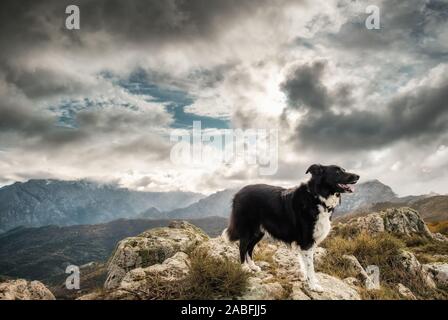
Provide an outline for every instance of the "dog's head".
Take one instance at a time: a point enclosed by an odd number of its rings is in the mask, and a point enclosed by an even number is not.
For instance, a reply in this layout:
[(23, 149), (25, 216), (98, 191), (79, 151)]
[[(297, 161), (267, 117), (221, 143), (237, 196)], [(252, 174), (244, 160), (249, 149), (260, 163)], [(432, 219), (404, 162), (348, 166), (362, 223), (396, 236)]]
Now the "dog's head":
[(313, 179), (317, 180), (321, 184), (329, 188), (332, 193), (352, 193), (354, 190), (353, 185), (356, 184), (360, 177), (356, 174), (348, 172), (344, 169), (338, 166), (334, 165), (325, 166), (318, 164), (314, 164), (309, 167), (306, 173), (311, 173)]

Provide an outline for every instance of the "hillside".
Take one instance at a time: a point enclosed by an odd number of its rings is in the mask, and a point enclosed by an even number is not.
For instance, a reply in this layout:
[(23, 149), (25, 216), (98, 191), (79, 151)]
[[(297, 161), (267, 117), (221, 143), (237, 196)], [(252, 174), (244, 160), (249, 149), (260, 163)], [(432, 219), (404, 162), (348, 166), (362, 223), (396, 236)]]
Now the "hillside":
[[(63, 227), (55, 226), (50, 226), (35, 228), (17, 228), (0, 235), (0, 275), (48, 281), (52, 278), (64, 273), (67, 265), (72, 264), (80, 266), (94, 261), (103, 262), (107, 259), (119, 240), (135, 235), (152, 228), (166, 226), (170, 223), (170, 220), (150, 220), (138, 219), (130, 220), (120, 219), (109, 223), (93, 225), (80, 225)], [(212, 236), (218, 235), (227, 226), (227, 219), (215, 217), (189, 220), (194, 224), (202, 228)]]
[(231, 210), (231, 205), (234, 194), (239, 190), (237, 189), (227, 189), (212, 194), (184, 208), (176, 209), (166, 213), (166, 217), (171, 218), (196, 218), (209, 216), (213, 215), (214, 216), (229, 217)]
[(0, 188), (0, 232), (20, 226), (32, 227), (50, 225), (60, 225), (93, 224), (106, 222), (121, 218), (132, 218), (151, 207), (161, 211), (167, 211), (186, 206), (204, 197), (200, 194), (187, 192), (143, 192), (133, 191), (111, 185), (99, 184), (94, 182), (84, 181), (33, 180), (23, 183), (19, 182)]
[(405, 200), (398, 202), (383, 202), (375, 204), (371, 209), (374, 211), (383, 210), (389, 208), (404, 206), (408, 206), (420, 212), (425, 221), (432, 222), (439, 221), (448, 220), (448, 196), (444, 195), (438, 195), (436, 196), (424, 197), (415, 199), (415, 198)]
[[(55, 299), (108, 300), (237, 299), (246, 300), (281, 299), (304, 300), (348, 300), (393, 299), (405, 300), (448, 299), (448, 238), (431, 232), (416, 210), (408, 208), (395, 208), (353, 219), (343, 224), (337, 224), (329, 236), (316, 251), (315, 258), (316, 274), (323, 291), (312, 291), (301, 274), (296, 251), (285, 245), (267, 237), (258, 244), (254, 253), (254, 261), (262, 270), (253, 272), (243, 269), (240, 263), (237, 244), (224, 241), (221, 237), (209, 237), (199, 228), (185, 221), (172, 222), (166, 227), (154, 228), (120, 241), (111, 254), (106, 264), (89, 264), (82, 267), (81, 290), (67, 291), (63, 285), (63, 278), (59, 279), (59, 284), (47, 288), (40, 282), (17, 279), (10, 279), (0, 283), (0, 299)], [(379, 279), (373, 279), (368, 268), (373, 265), (380, 269)]]
[[(310, 290), (299, 271), (297, 253), (289, 247), (267, 237), (255, 248), (254, 260), (262, 271), (250, 272), (241, 269), (237, 244), (224, 241), (221, 237), (209, 238), (201, 229), (181, 221), (170, 224), (167, 228), (157, 228), (142, 233), (135, 237), (123, 239), (112, 254), (107, 265), (107, 276), (103, 287), (91, 288), (90, 293), (83, 292), (80, 299), (123, 299), (127, 300), (156, 299), (280, 299), (307, 300), (320, 299), (343, 300), (376, 299), (448, 299), (448, 238), (432, 233), (415, 210), (408, 208), (397, 208), (351, 220), (345, 224), (339, 224), (316, 251), (315, 262), (318, 278), (324, 291), (318, 292)], [(380, 270), (380, 277), (377, 285), (370, 277), (366, 268), (375, 264)]]

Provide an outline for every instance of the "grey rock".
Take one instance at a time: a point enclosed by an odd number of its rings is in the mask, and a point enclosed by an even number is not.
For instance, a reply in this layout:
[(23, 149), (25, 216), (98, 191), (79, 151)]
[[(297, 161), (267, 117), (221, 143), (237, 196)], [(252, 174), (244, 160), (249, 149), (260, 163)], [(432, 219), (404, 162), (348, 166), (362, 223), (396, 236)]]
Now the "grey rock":
[(54, 296), (51, 292), (45, 285), (38, 281), (29, 281), (22, 279), (18, 279), (16, 280), (12, 280), (0, 283), (0, 300), (55, 300)]
[(156, 228), (145, 232), (136, 237), (131, 237), (120, 241), (108, 264), (108, 275), (104, 287), (107, 289), (117, 288), (120, 284), (126, 273), (133, 269), (140, 268), (144, 268), (159, 263), (172, 256), (179, 251), (183, 252), (193, 249), (208, 239), (208, 236), (197, 227), (187, 222), (172, 222), (168, 228)]
[(448, 263), (444, 263), (436, 262), (437, 263), (424, 264), (423, 267), (425, 270), (431, 274), (433, 278), (437, 285), (442, 286), (448, 286)]
[(413, 294), (411, 290), (402, 284), (400, 283), (399, 282), (396, 286), (396, 288), (400, 295), (404, 298), (410, 300), (417, 300), (416, 296)]

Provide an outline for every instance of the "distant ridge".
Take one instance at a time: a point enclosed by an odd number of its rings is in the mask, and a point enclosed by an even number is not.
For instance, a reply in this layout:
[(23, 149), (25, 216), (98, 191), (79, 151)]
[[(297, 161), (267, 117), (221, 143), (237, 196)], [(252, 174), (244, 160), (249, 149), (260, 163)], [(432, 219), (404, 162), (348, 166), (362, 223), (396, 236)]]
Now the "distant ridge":
[(30, 180), (26, 182), (19, 182), (0, 188), (0, 232), (8, 230), (18, 226), (22, 226), (67, 225), (102, 223), (120, 218), (132, 218), (152, 207), (160, 211), (167, 211), (187, 206), (201, 199), (204, 195), (196, 193), (175, 191), (171, 192), (144, 192), (134, 191), (108, 184), (102, 184), (84, 180), (76, 181), (44, 180)]

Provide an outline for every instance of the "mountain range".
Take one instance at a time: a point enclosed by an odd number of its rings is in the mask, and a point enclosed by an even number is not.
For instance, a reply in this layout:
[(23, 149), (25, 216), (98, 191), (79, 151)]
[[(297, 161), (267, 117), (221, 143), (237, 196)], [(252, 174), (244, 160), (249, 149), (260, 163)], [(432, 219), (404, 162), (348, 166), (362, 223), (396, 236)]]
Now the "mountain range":
[(167, 211), (187, 206), (201, 199), (205, 196), (197, 193), (176, 191), (170, 192), (139, 192), (107, 184), (101, 184), (89, 181), (31, 180), (25, 182), (19, 182), (0, 188), (0, 232), (20, 226), (27, 226), (32, 227), (50, 225), (69, 225), (102, 223), (121, 218), (133, 218), (150, 208), (154, 208), (159, 211)]
[[(130, 219), (174, 219), (201, 218), (211, 216), (228, 217), (231, 211), (232, 198), (239, 189), (226, 189), (206, 196), (198, 193), (176, 191), (170, 192), (146, 192), (134, 191), (112, 185), (95, 183), (90, 181), (31, 180), (23, 183), (18, 182), (0, 189), (0, 233), (19, 226), (32, 227), (51, 225), (67, 226), (71, 225), (103, 223), (123, 218)], [(429, 199), (438, 196), (433, 194), (416, 196), (398, 197), (390, 187), (377, 180), (372, 180), (357, 184), (354, 194), (343, 194), (341, 204), (335, 211), (335, 216), (342, 216), (346, 214), (385, 207), (409, 205), (419, 200)], [(445, 197), (439, 199), (438, 209), (433, 218), (437, 220), (447, 216)], [(425, 206), (432, 208), (431, 202)]]

